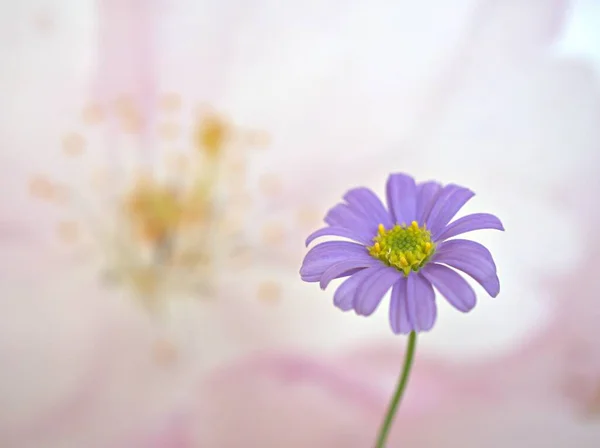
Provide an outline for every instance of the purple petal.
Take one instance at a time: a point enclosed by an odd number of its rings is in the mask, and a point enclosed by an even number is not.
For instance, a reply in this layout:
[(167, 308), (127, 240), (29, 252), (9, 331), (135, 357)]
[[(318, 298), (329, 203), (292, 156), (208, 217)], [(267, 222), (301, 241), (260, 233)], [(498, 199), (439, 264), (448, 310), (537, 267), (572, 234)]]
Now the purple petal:
[(340, 203), (329, 210), (324, 219), (327, 224), (334, 227), (340, 227), (349, 229), (361, 236), (362, 239), (368, 238), (372, 238), (376, 235), (379, 222), (371, 216), (366, 216), (361, 212), (353, 209), (347, 204)]
[(372, 259), (363, 245), (342, 241), (331, 241), (318, 244), (309, 250), (304, 259), (300, 271), (301, 276), (304, 281), (311, 282), (319, 281), (325, 270), (334, 264), (349, 259)]
[(422, 275), (447, 299), (450, 304), (460, 311), (465, 312), (469, 311), (476, 305), (476, 297), (475, 293), (469, 284), (456, 272), (445, 266), (433, 263), (430, 263), (421, 270)]
[(337, 278), (343, 277), (357, 268), (364, 268), (382, 265), (381, 261), (371, 257), (367, 258), (350, 259), (338, 262), (330, 266), (323, 274), (320, 280), (320, 285), (321, 289), (325, 289), (331, 281)]
[(341, 227), (326, 227), (316, 231), (309, 235), (305, 242), (306, 246), (316, 239), (325, 236), (337, 236), (351, 239), (359, 242), (365, 245), (371, 245), (373, 237), (367, 238), (363, 235), (353, 230)]
[(334, 305), (343, 311), (348, 311), (354, 308), (354, 300), (358, 286), (380, 269), (380, 266), (365, 268), (352, 275), (341, 284), (334, 293)]
[(407, 334), (413, 331), (413, 326), (409, 320), (407, 307), (406, 290), (407, 278), (402, 277), (393, 285), (390, 302), (389, 317), (392, 330), (395, 334)]
[(412, 274), (408, 276), (407, 287), (407, 292), (406, 297), (409, 316), (409, 320), (412, 324), (413, 329), (418, 332), (430, 330), (435, 322), (437, 315), (437, 308), (435, 302), (435, 293), (430, 282), (419, 274)]
[(405, 174), (397, 173), (389, 176), (386, 187), (386, 193), (388, 205), (391, 215), (395, 223), (402, 223), (409, 224), (416, 219), (416, 185), (413, 178)]
[(440, 249), (434, 256), (432, 261), (446, 264), (466, 273), (479, 283), (486, 291), (490, 296), (495, 297), (498, 295), (500, 288), (499, 280), (496, 271), (496, 267), (491, 254), (487, 248), (477, 242), (466, 240), (458, 239), (444, 242)]
[(367, 188), (359, 187), (348, 191), (343, 197), (353, 209), (360, 211), (368, 217), (372, 217), (387, 228), (392, 227), (392, 218), (381, 201), (374, 192)]
[(438, 194), (434, 200), (435, 202), (427, 220), (427, 228), (434, 234), (440, 232), (470, 198), (474, 196), (473, 192), (465, 188), (455, 185), (446, 185)]
[(432, 328), (437, 316), (437, 308), (435, 304), (435, 293), (431, 284), (419, 274), (411, 274), (407, 278), (403, 277), (400, 281), (394, 284), (390, 305), (390, 322), (392, 326), (392, 331), (397, 334), (407, 334), (413, 331), (428, 331)]
[(505, 230), (500, 220), (494, 215), (486, 213), (475, 213), (460, 218), (446, 226), (439, 235), (434, 235), (434, 241), (444, 240), (458, 235), (472, 231), (486, 229)]
[(399, 334), (407, 334), (413, 331), (427, 331), (432, 328), (437, 316), (437, 308), (435, 302), (435, 293), (431, 284), (419, 274), (411, 274), (408, 278), (404, 278), (395, 284), (392, 290), (390, 309), (390, 322), (394, 333)]
[(467, 247), (471, 250), (477, 252), (482, 256), (486, 256), (487, 261), (492, 265), (495, 270), (496, 266), (491, 254), (487, 248), (481, 244), (471, 240), (460, 239), (451, 240), (440, 243), (438, 247), (434, 256), (434, 261), (440, 256), (446, 256), (450, 253), (456, 250), (457, 247)]
[(417, 185), (417, 203), (416, 218), (420, 225), (421, 224), (426, 222), (433, 206), (435, 204), (434, 199), (442, 188), (440, 183), (433, 181), (427, 181), (429, 182), (424, 182)]
[(355, 298), (354, 307), (357, 314), (367, 316), (373, 313), (381, 301), (386, 292), (390, 289), (393, 284), (401, 278), (403, 274), (395, 268), (383, 266), (368, 277), (358, 286)]

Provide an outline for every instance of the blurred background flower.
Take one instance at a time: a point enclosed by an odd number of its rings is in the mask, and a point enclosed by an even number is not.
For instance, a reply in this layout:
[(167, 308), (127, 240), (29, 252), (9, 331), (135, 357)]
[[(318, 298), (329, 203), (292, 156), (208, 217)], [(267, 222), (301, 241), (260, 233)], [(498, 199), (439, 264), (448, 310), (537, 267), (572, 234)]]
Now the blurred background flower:
[(468, 185), (478, 194), (471, 206), (501, 215), (507, 231), (502, 240), (491, 233), (480, 238), (495, 254), (504, 289), (496, 300), (484, 298), (469, 318), (440, 305), (440, 325), (422, 342), (411, 386), (391, 439), (392, 446), (597, 446), (599, 439), (600, 356), (596, 348), (597, 282), (593, 274), (598, 251), (596, 201), (600, 106), (598, 83), (598, 3), (588, 0), (478, 0), (409, 2), (363, 1), (296, 2), (254, 1), (29, 0), (1, 6), (0, 88), (4, 102), (0, 117), (1, 160), (0, 251), (0, 446), (13, 447), (370, 446), (401, 362), (404, 340), (389, 335), (386, 312), (365, 321), (336, 311), (320, 290), (297, 279), (305, 235), (317, 228), (326, 208), (351, 185), (363, 184), (377, 190), (391, 170)]

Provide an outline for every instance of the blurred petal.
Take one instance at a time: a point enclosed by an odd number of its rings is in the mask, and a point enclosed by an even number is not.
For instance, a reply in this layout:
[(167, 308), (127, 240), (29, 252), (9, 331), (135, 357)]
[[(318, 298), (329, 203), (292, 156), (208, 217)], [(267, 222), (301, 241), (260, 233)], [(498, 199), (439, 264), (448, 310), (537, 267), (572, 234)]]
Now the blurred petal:
[[(533, 0), (522, 2), (515, 0), (501, 2), (482, 2), (476, 11), (476, 16), (479, 26), (473, 30), (473, 52), (477, 52), (483, 59), (492, 55), (491, 50), (500, 57), (516, 60), (529, 56), (533, 52), (548, 47), (559, 37), (571, 3), (571, 0)], [(511, 36), (505, 36), (503, 30), (511, 29)]]
[(356, 259), (348, 259), (335, 264), (328, 268), (323, 274), (320, 280), (320, 285), (321, 289), (325, 289), (332, 280), (349, 275), (361, 268), (377, 266), (381, 265), (381, 262), (371, 257)]
[(461, 234), (477, 230), (488, 229), (505, 230), (499, 218), (491, 214), (485, 213), (477, 213), (462, 217), (447, 225), (439, 234), (433, 236), (434, 241), (438, 241), (448, 239)]
[(434, 199), (442, 188), (441, 184), (434, 181), (428, 181), (417, 185), (417, 207), (416, 218), (419, 223), (422, 224), (426, 222), (433, 206), (435, 204)]
[(396, 269), (382, 265), (382, 267), (364, 280), (358, 287), (355, 299), (354, 308), (357, 314), (365, 316), (372, 314), (378, 306), (386, 292), (391, 288), (393, 284), (401, 278), (402, 274)]
[(461, 312), (468, 312), (476, 305), (476, 297), (475, 293), (471, 287), (459, 274), (447, 267), (433, 263), (429, 263), (421, 271), (423, 275), (448, 301), (452, 305)]
[(372, 244), (372, 238), (367, 238), (359, 233), (353, 230), (344, 227), (340, 227), (330, 226), (317, 230), (307, 237), (305, 244), (307, 246), (313, 241), (318, 238), (325, 236), (337, 236), (351, 239), (366, 245)]
[(429, 331), (434, 325), (437, 315), (437, 310), (435, 300), (435, 293), (430, 282), (419, 274), (411, 273), (407, 280), (407, 295), (406, 293), (408, 307), (409, 317), (413, 324), (414, 331)]
[(375, 218), (378, 222), (383, 224), (387, 229), (393, 225), (391, 217), (381, 201), (374, 192), (367, 188), (359, 187), (348, 191), (343, 197), (352, 207), (357, 209), (367, 216)]
[(440, 231), (455, 215), (464, 205), (470, 199), (474, 196), (474, 193), (466, 188), (455, 185), (447, 185), (438, 193), (434, 199), (434, 204), (427, 219), (427, 228), (434, 234)]
[(408, 277), (404, 277), (393, 286), (390, 307), (390, 323), (395, 334), (407, 334), (413, 331), (419, 332), (431, 330), (435, 322), (437, 314), (437, 310), (435, 302), (435, 294), (433, 288), (430, 283), (419, 274), (412, 273)]
[(338, 204), (330, 209), (324, 219), (325, 222), (331, 226), (347, 228), (347, 229), (351, 230), (361, 237), (364, 240), (374, 237), (378, 224), (377, 220), (371, 215), (367, 216), (345, 204)]
[(407, 307), (407, 296), (406, 292), (407, 281), (405, 277), (401, 277), (393, 286), (390, 301), (389, 318), (392, 330), (396, 334), (409, 334), (413, 329), (413, 325), (409, 319), (409, 315)]
[(402, 224), (409, 224), (415, 219), (416, 213), (416, 187), (415, 180), (410, 176), (400, 173), (389, 175), (386, 186), (386, 192), (388, 207), (395, 223)]
[(476, 242), (464, 239), (445, 241), (441, 248), (434, 256), (432, 261), (446, 264), (464, 272), (477, 281), (486, 291), (490, 296), (495, 297), (498, 295), (500, 288), (499, 280), (496, 271), (496, 267), (492, 256), (488, 249)]
[(355, 259), (359, 258), (363, 258), (368, 260), (372, 259), (363, 245), (354, 243), (341, 241), (332, 241), (319, 244), (310, 249), (306, 255), (300, 270), (300, 274), (305, 281), (319, 281), (321, 276), (328, 268), (334, 264), (351, 258)]
[(334, 294), (334, 305), (343, 311), (348, 311), (354, 308), (354, 300), (358, 286), (364, 282), (368, 278), (372, 276), (376, 272), (380, 270), (379, 266), (364, 269), (352, 275), (341, 284), (336, 290)]

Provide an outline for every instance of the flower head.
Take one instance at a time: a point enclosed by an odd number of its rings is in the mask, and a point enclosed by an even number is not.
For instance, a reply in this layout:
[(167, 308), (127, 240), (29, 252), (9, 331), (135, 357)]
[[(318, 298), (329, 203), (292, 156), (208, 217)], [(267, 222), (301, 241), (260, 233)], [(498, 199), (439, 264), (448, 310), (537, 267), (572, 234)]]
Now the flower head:
[(315, 246), (306, 254), (300, 272), (303, 281), (318, 282), (323, 290), (334, 279), (348, 277), (334, 293), (334, 304), (343, 311), (354, 309), (357, 314), (367, 316), (373, 313), (388, 290), (392, 289), (389, 314), (392, 330), (398, 334), (431, 330), (437, 315), (434, 287), (459, 311), (468, 312), (476, 305), (475, 291), (454, 269), (464, 272), (475, 280), (493, 297), (497, 296), (500, 287), (495, 264), (489, 251), (482, 245), (473, 241), (451, 238), (470, 231), (484, 229), (504, 230), (500, 220), (493, 215), (485, 213), (471, 214), (450, 222), (463, 205), (475, 194), (466, 188), (451, 184), (445, 186), (433, 181), (418, 183), (407, 174), (397, 173), (389, 176), (386, 188), (388, 210), (371, 190), (361, 187), (350, 190), (344, 196), (345, 203), (338, 204), (327, 213), (325, 221), (328, 226), (313, 233), (307, 238), (306, 245), (323, 236), (337, 236), (355, 241), (328, 241)]
[[(204, 104), (192, 125), (194, 132), (193, 148), (175, 148), (162, 145), (163, 141), (179, 141), (169, 132), (182, 128), (178, 121), (170, 117), (178, 108), (192, 109), (177, 95), (172, 93), (162, 97), (161, 104), (164, 114), (155, 114), (164, 126), (156, 128), (169, 131), (157, 134), (160, 139), (148, 145), (146, 139), (126, 139), (123, 134), (142, 133), (132, 123), (138, 123), (144, 112), (139, 102), (127, 96), (120, 97), (113, 106), (108, 102), (89, 104), (83, 114), (87, 125), (99, 125), (100, 131), (108, 132), (129, 153), (147, 149), (150, 163), (111, 156), (109, 165), (97, 165), (94, 156), (113, 150), (79, 132), (68, 132), (62, 139), (63, 154), (69, 160), (69, 177), (60, 182), (38, 175), (30, 179), (29, 190), (33, 197), (58, 205), (69, 220), (58, 223), (57, 232), (63, 242), (73, 244), (75, 250), (89, 250), (90, 258), (100, 255), (101, 277), (107, 284), (123, 287), (141, 305), (149, 311), (160, 311), (175, 297), (190, 297), (215, 298), (221, 285), (217, 273), (222, 266), (247, 264), (253, 248), (247, 234), (236, 226), (248, 214), (246, 173), (249, 150), (265, 145), (264, 132), (243, 127)], [(116, 131), (102, 123), (108, 118), (120, 125)]]

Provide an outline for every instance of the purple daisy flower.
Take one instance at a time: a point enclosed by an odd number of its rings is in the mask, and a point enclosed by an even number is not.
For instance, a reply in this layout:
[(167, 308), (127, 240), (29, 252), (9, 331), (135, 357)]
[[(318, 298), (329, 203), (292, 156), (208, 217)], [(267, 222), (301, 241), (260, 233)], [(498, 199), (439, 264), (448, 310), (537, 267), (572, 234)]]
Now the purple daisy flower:
[(314, 246), (306, 255), (300, 270), (301, 278), (308, 282), (319, 282), (323, 290), (334, 279), (348, 277), (335, 291), (333, 304), (344, 311), (354, 310), (359, 315), (367, 316), (373, 313), (388, 290), (392, 289), (389, 316), (393, 332), (397, 334), (427, 331), (434, 325), (437, 314), (434, 287), (459, 311), (468, 312), (476, 305), (476, 294), (468, 283), (455, 269), (473, 277), (493, 298), (498, 295), (500, 287), (495, 264), (489, 250), (477, 242), (461, 239), (449, 239), (467, 232), (483, 229), (505, 230), (497, 216), (485, 213), (471, 214), (450, 222), (466, 202), (474, 196), (473, 192), (466, 188), (451, 184), (444, 186), (434, 181), (419, 183), (406, 174), (398, 173), (389, 176), (386, 187), (388, 210), (370, 189), (361, 187), (350, 190), (344, 196), (345, 203), (338, 204), (329, 211), (324, 220), (328, 226), (313, 233), (306, 239), (306, 245), (322, 236), (337, 236), (355, 241), (327, 241)]

